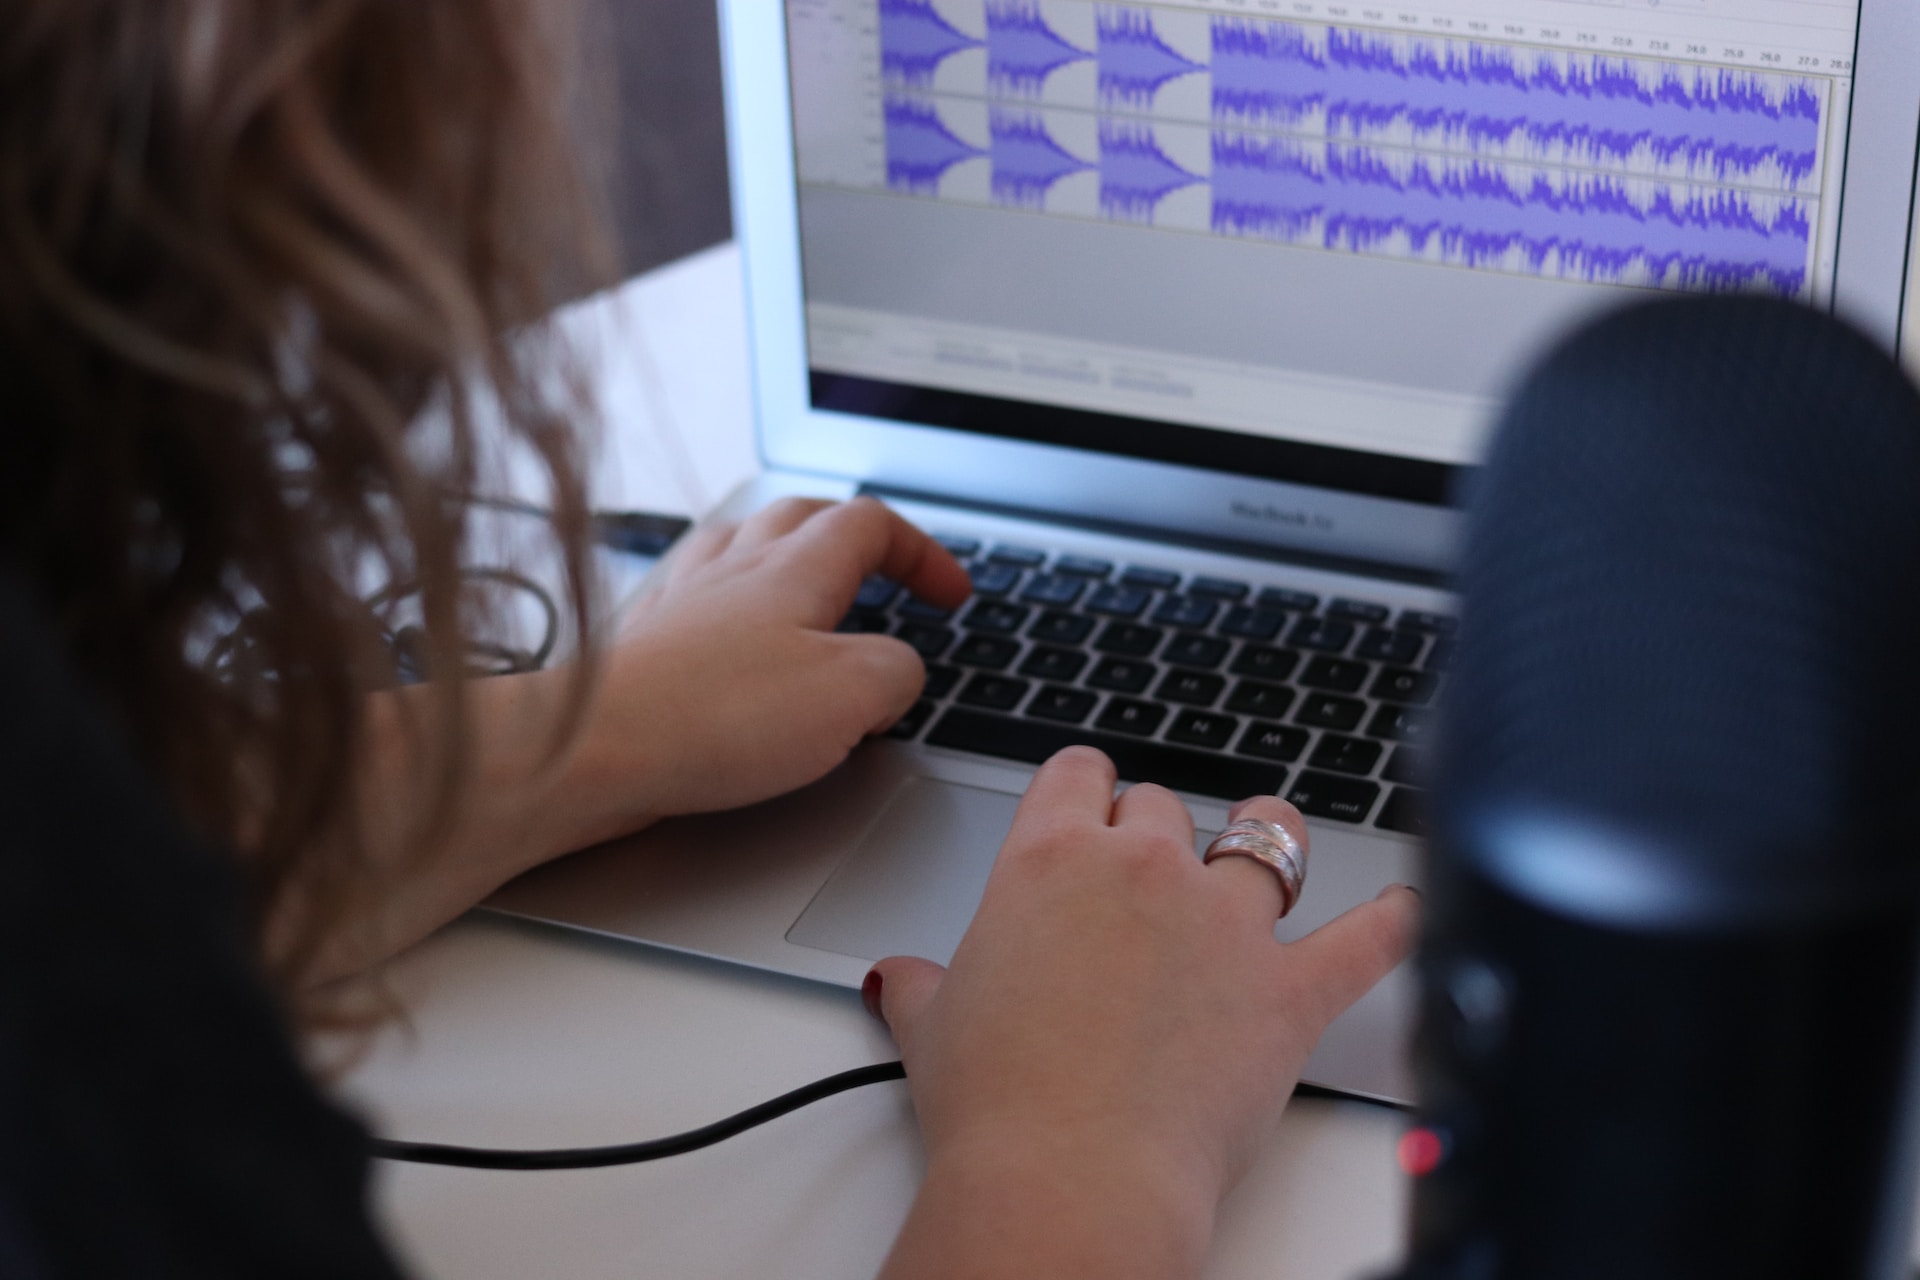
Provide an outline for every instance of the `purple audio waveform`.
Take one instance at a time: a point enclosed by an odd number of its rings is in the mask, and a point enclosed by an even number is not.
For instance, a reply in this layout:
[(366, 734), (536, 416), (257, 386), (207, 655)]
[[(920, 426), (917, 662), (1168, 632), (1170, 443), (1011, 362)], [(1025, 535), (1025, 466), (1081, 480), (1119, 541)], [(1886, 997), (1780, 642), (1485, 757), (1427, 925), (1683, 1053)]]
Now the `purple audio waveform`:
[(1212, 92), (1215, 123), (1292, 126), (1323, 116), (1328, 135), (1483, 150), (1520, 149), (1508, 158), (1556, 159), (1611, 168), (1661, 166), (1696, 178), (1731, 180), (1776, 172), (1791, 187), (1815, 175), (1824, 103), (1815, 81), (1803, 78), (1575, 53), (1527, 53), (1497, 45), (1220, 17), (1212, 22)]
[(1176, 78), (1206, 69), (1204, 63), (1192, 61), (1168, 45), (1157, 32), (1147, 11), (1102, 5), (1097, 9), (1098, 93), (1103, 102), (1146, 108), (1161, 87)]
[(1097, 167), (1068, 151), (1049, 134), (1041, 117), (1033, 112), (995, 108), (990, 115), (992, 174), (991, 189), (995, 201), (1035, 209), (1043, 206), (1048, 192), (1062, 178)]
[(928, 0), (879, 0), (878, 6), (882, 67), (884, 76), (918, 89), (929, 86), (938, 67), (946, 58), (965, 49), (979, 47), (982, 42), (952, 26)]
[(1269, 238), (1365, 253), (1410, 252), (1469, 267), (1512, 268), (1579, 279), (1712, 289), (1766, 288), (1792, 297), (1806, 287), (1811, 221), (1803, 202), (1795, 197), (1634, 179), (1608, 174), (1556, 171), (1404, 153), (1393, 160), (1366, 146), (1314, 143), (1217, 131), (1213, 140), (1213, 227), (1219, 233)]
[(1150, 126), (1104, 118), (1100, 124), (1100, 202), (1103, 213), (1112, 218), (1134, 221), (1150, 221), (1161, 200), (1173, 192), (1205, 181), (1168, 157), (1160, 147)]
[(988, 0), (986, 12), (989, 88), (997, 93), (1039, 96), (1047, 77), (1063, 66), (1093, 58), (1094, 53), (1077, 46), (1052, 29), (1041, 14), (1038, 0)]
[(988, 154), (958, 137), (944, 125), (932, 103), (901, 95), (886, 94), (883, 105), (888, 187), (919, 195), (934, 195), (944, 174), (957, 163)]

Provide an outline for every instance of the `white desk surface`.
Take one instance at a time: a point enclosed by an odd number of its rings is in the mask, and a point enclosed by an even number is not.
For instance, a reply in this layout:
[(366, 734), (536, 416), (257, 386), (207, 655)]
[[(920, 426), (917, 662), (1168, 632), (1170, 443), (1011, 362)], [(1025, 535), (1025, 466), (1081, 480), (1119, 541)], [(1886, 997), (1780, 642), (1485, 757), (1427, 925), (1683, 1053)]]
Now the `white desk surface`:
[[(476, 914), (451, 926), (397, 962), (394, 979), (411, 1019), (382, 1033), (344, 1088), (384, 1135), (466, 1145), (557, 1147), (634, 1141), (693, 1128), (834, 1071), (893, 1058), (891, 1043), (852, 993)], [(833, 1098), (711, 1149), (649, 1165), (602, 1171), (514, 1173), (381, 1165), (376, 1202), (397, 1247), (419, 1276), (455, 1280), (677, 1276), (839, 1280), (873, 1274), (905, 1214), (924, 1161), (903, 1084), (883, 1084)], [(580, 309), (571, 319), (601, 344), (603, 392), (610, 430), (594, 493), (598, 503), (701, 513), (754, 468), (737, 254), (725, 246), (668, 267)], [(1290, 1107), (1255, 1169), (1224, 1208), (1209, 1277), (1326, 1280), (1378, 1276), (1398, 1257), (1407, 1190), (1392, 1161), (1401, 1118), (1361, 1104), (1302, 1099)]]

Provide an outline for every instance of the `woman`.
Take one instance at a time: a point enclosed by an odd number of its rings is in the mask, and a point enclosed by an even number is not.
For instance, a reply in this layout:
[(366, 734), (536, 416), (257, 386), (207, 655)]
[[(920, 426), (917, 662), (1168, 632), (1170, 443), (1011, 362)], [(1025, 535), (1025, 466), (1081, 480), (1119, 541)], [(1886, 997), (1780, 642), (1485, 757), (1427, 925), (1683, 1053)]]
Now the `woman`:
[[(558, 547), (582, 602), (583, 509), (564, 359), (528, 327), (597, 266), (567, 125), (566, 69), (579, 34), (537, 0), (13, 0), (0, 16), (0, 376), (8, 417), (0, 463), (0, 638), (9, 713), (0, 729), (0, 882), (13, 919), (0, 984), (0, 1273), (386, 1276), (392, 1268), (364, 1218), (364, 1136), (319, 1101), (280, 1029), (366, 1021), (362, 974), (532, 864), (666, 816), (750, 802), (815, 779), (912, 704), (925, 672), (903, 643), (832, 632), (863, 576), (881, 571), (943, 605), (965, 597), (966, 575), (935, 543), (877, 504), (785, 504), (684, 546), (663, 586), (599, 654), (557, 671), (478, 681), (460, 677), (471, 610), (457, 575), (466, 494), (485, 480), (480, 406), (497, 405), (501, 436), (547, 464)], [(1039, 771), (952, 970), (901, 958), (877, 965), (867, 995), (901, 1043), (930, 1167), (888, 1274), (1185, 1275), (1200, 1264), (1217, 1204), (1277, 1114), (1319, 1029), (1405, 954), (1416, 914), (1412, 894), (1395, 890), (1290, 948), (1272, 942), (1280, 883), (1250, 859), (1193, 860), (1191, 819), (1170, 792), (1140, 785), (1115, 798), (1111, 764), (1073, 749)], [(392, 647), (362, 601), (371, 583), (418, 585), (427, 683), (399, 690)], [(1237, 810), (1306, 834), (1295, 811), (1268, 796)]]

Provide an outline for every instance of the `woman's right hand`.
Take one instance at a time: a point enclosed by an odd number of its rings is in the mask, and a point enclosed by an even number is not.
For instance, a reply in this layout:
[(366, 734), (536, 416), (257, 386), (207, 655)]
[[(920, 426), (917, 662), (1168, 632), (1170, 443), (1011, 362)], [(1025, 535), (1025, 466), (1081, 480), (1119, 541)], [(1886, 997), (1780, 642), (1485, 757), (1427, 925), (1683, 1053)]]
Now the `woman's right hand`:
[[(898, 957), (875, 966), (880, 1010), (901, 1048), (928, 1152), (928, 1177), (885, 1273), (889, 1276), (1193, 1275), (1205, 1254), (1217, 1202), (1244, 1171), (1283, 1107), (1320, 1032), (1408, 953), (1417, 927), (1417, 894), (1394, 888), (1293, 944), (1273, 939), (1281, 893), (1273, 872), (1248, 858), (1195, 859), (1192, 817), (1172, 792), (1138, 784), (1114, 799), (1115, 769), (1100, 752), (1074, 747), (1037, 771), (989, 882), (978, 914), (949, 967)], [(1299, 812), (1275, 797), (1244, 801), (1233, 814), (1281, 823), (1306, 844)]]

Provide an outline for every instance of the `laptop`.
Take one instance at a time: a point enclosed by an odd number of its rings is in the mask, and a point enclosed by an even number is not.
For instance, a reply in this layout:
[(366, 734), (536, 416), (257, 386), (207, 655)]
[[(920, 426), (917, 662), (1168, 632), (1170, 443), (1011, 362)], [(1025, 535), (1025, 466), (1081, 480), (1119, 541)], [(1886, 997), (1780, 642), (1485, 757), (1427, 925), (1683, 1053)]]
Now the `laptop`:
[[(1896, 0), (1412, 0), (1386, 8), (1322, 0), (726, 0), (721, 4), (738, 239), (744, 258), (762, 476), (717, 515), (733, 520), (782, 495), (880, 495), (968, 560), (978, 594), (951, 616), (875, 581), (844, 625), (900, 635), (928, 658), (930, 686), (911, 716), (816, 786), (744, 812), (680, 819), (534, 871), (489, 903), (516, 915), (851, 987), (886, 954), (952, 955), (1034, 764), (1070, 741), (1107, 748), (1128, 780), (1160, 780), (1189, 800), (1204, 844), (1241, 795), (1278, 791), (1307, 813), (1314, 847), (1303, 903), (1276, 931), (1294, 938), (1397, 881), (1419, 882), (1424, 740), (1445, 687), (1459, 513), (1449, 504), (1518, 371), (1570, 326), (1655, 289), (1757, 289), (1839, 309), (1892, 346), (1899, 342), (1920, 130), (1920, 7)], [(1413, 980), (1404, 967), (1335, 1024), (1305, 1068), (1307, 1081), (1375, 1099), (1408, 1099)]]

